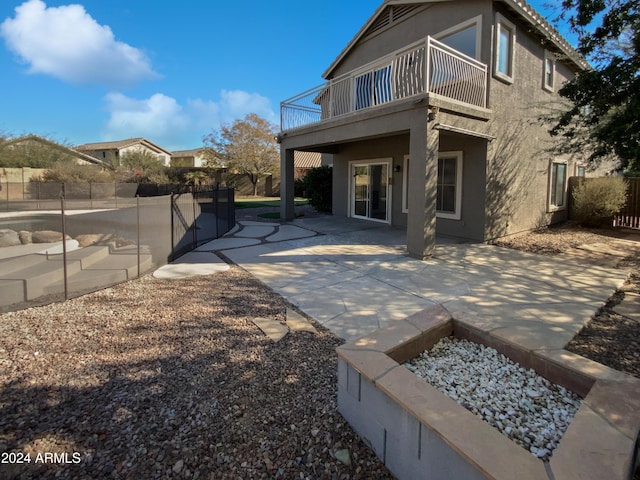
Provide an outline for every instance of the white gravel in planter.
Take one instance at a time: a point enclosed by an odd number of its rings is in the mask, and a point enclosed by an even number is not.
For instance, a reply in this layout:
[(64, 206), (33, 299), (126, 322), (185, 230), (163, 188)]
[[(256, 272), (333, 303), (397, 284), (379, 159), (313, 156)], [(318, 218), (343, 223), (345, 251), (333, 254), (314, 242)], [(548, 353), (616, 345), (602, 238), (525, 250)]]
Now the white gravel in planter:
[(448, 337), (441, 340), (430, 349), (405, 364), (407, 368), (477, 415), (538, 458), (548, 460), (582, 403), (582, 399), (576, 394), (541, 377), (532, 369), (526, 370), (492, 348), (465, 340)]

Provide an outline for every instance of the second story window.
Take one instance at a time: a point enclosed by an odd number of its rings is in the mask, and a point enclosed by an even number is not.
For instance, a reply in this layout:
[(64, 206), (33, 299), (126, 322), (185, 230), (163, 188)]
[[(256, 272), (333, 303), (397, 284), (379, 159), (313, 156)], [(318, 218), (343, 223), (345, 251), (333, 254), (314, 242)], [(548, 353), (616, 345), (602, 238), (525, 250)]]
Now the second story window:
[(494, 57), (494, 76), (509, 83), (513, 83), (514, 55), (515, 40), (516, 30), (515, 25), (507, 20), (501, 14), (496, 14), (495, 40)]
[(480, 41), (482, 16), (480, 15), (435, 35), (434, 38), (468, 56), (479, 60), (481, 55)]
[(550, 51), (545, 51), (545, 54), (543, 68), (543, 88), (548, 91), (552, 92), (554, 91), (555, 75), (555, 60), (553, 56)]

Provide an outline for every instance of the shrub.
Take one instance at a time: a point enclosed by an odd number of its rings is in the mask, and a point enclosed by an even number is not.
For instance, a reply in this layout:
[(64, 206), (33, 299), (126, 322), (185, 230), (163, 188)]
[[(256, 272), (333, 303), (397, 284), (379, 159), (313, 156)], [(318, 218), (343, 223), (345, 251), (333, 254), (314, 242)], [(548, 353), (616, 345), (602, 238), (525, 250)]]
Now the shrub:
[(331, 212), (332, 208), (332, 168), (328, 166), (323, 166), (311, 169), (303, 179), (303, 184), (304, 196), (309, 199), (309, 203), (320, 212)]
[(110, 171), (106, 171), (101, 167), (94, 165), (79, 165), (72, 161), (58, 161), (50, 168), (43, 172), (42, 177), (42, 181), (46, 182), (63, 183), (108, 183), (113, 181), (113, 176)]
[(305, 192), (304, 177), (300, 178), (296, 178), (294, 181), (294, 196), (297, 197), (303, 197), (305, 196)]
[(612, 217), (622, 209), (626, 203), (627, 197), (627, 183), (622, 177), (610, 176), (611, 177), (588, 178), (583, 180), (573, 191), (574, 207), (574, 216), (583, 226), (592, 227), (600, 227), (611, 226), (612, 222)]

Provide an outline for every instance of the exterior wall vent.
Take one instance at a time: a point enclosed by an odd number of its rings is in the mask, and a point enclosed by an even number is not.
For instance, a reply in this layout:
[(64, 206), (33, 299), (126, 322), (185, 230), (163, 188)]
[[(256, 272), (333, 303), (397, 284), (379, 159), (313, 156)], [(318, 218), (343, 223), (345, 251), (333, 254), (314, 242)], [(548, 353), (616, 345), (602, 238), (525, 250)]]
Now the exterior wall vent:
[(407, 16), (409, 16), (422, 6), (420, 5), (399, 5), (388, 7), (383, 11), (375, 22), (370, 26), (365, 35), (367, 37), (375, 34), (383, 30)]

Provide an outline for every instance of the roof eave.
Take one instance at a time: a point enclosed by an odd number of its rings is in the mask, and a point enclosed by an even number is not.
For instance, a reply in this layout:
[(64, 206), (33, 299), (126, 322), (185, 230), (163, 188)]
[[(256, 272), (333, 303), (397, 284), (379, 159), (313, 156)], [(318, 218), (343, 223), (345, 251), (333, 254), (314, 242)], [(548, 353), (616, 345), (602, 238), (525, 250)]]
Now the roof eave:
[(522, 18), (535, 28), (537, 32), (555, 45), (568, 59), (572, 61), (577, 68), (581, 70), (588, 70), (590, 66), (585, 58), (577, 52), (561, 34), (543, 17), (532, 7), (526, 1), (520, 0), (495, 0), (506, 4)]
[[(581, 70), (585, 70), (590, 68), (589, 64), (548, 22), (529, 5), (525, 1), (519, 0), (496, 0), (508, 5), (524, 19), (534, 26), (538, 32), (551, 41), (558, 48)], [(325, 71), (321, 76), (328, 81), (333, 72), (355, 45), (364, 35), (369, 28), (377, 19), (386, 7), (394, 5), (439, 3), (454, 0), (385, 0), (375, 11)]]

